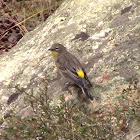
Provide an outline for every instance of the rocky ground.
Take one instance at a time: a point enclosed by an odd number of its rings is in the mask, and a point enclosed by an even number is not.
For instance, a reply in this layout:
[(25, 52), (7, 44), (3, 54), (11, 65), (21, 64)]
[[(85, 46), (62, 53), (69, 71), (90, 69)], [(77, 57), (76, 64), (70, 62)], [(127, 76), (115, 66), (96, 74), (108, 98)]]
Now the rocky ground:
[[(14, 113), (24, 118), (32, 115), (32, 111), (29, 107), (29, 105), (25, 103), (24, 99), (26, 96), (25, 92), (16, 89), (22, 89), (26, 90), (26, 93), (33, 93), (36, 98), (40, 95), (40, 89), (44, 88), (44, 80), (47, 86), (47, 93), (52, 100), (50, 105), (55, 106), (61, 104), (60, 96), (64, 95), (65, 100), (91, 113), (93, 118), (96, 119), (100, 118), (104, 120), (108, 119), (108, 115), (110, 115), (111, 129), (113, 132), (113, 136), (112, 140), (138, 140), (140, 133), (140, 103), (139, 105), (140, 97), (140, 42), (140, 3), (136, 0), (122, 0), (118, 1), (114, 0), (94, 0), (96, 1), (88, 0), (74, 0), (70, 1), (66, 0), (53, 15), (48, 18), (44, 23), (31, 32), (26, 34), (18, 43), (15, 47), (8, 52), (8, 55), (2, 54), (0, 58), (0, 83), (1, 87), (0, 91), (1, 117), (1, 129), (5, 124), (6, 114), (11, 114), (14, 110)], [(60, 79), (55, 81), (57, 71), (53, 61), (48, 50), (53, 43), (60, 43), (67, 47), (68, 50), (73, 52), (81, 61), (85, 67), (90, 80), (94, 84), (90, 91), (95, 98), (95, 100), (91, 102), (85, 102), (78, 96), (79, 90), (73, 87), (70, 88), (71, 92), (67, 91), (63, 91), (63, 85)]]

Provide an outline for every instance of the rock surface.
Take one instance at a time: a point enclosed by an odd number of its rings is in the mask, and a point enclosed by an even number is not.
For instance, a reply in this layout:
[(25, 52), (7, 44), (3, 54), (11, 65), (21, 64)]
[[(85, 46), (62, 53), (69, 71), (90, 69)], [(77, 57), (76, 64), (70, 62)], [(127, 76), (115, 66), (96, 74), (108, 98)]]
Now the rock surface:
[[(122, 0), (118, 1), (114, 0), (111, 1), (107, 0), (72, 0), (70, 1), (66, 0), (53, 15), (48, 18), (45, 22), (33, 31), (25, 35), (11, 51), (4, 55), (0, 56), (0, 98), (0, 104), (1, 108), (0, 113), (1, 118), (6, 113), (14, 108), (18, 114), (21, 114), (27, 116), (26, 107), (29, 112), (29, 108), (24, 102), (24, 95), (17, 92), (17, 91), (14, 87), (17, 85), (22, 88), (26, 88), (27, 92), (34, 88), (34, 94), (37, 96), (39, 89), (43, 87), (42, 80), (45, 79), (48, 83), (48, 91), (55, 104), (59, 103), (59, 95), (66, 93), (66, 98), (70, 96), (66, 91), (62, 91), (62, 84), (57, 80), (53, 80), (56, 76), (57, 71), (55, 67), (54, 62), (48, 50), (53, 43), (60, 43), (67, 47), (71, 51), (75, 53), (84, 65), (88, 74), (89, 78), (93, 84), (92, 93), (98, 101), (93, 101), (93, 103), (88, 105), (93, 110), (109, 103), (114, 105), (116, 97), (121, 95), (123, 90), (130, 85), (136, 87), (140, 86), (139, 79), (140, 81), (140, 7), (140, 3), (137, 1), (130, 2), (129, 0)], [(72, 92), (72, 98), (76, 101), (78, 100), (75, 88)], [(135, 100), (139, 100), (139, 93), (136, 95), (130, 95)], [(138, 127), (140, 125), (136, 123)], [(131, 138), (131, 135), (127, 137)]]

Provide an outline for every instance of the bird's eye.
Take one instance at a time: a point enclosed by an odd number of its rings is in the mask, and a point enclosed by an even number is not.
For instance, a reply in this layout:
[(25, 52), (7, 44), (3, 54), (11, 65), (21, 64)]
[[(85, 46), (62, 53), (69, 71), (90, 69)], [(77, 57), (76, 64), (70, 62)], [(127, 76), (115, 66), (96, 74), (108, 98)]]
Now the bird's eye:
[(58, 47), (56, 47), (56, 50), (58, 50)]

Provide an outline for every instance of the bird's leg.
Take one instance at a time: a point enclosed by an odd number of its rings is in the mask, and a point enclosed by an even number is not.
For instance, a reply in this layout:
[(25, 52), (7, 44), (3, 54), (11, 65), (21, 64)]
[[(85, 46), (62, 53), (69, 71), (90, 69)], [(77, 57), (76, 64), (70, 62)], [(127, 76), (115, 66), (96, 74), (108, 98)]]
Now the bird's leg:
[(66, 79), (62, 79), (62, 84), (61, 82), (62, 86), (62, 91), (64, 91), (68, 90), (69, 92), (69, 88), (71, 85), (72, 87), (74, 83), (73, 82), (68, 80), (65, 78)]
[(62, 78), (62, 75), (58, 72), (57, 71), (57, 75), (55, 79), (57, 80)]

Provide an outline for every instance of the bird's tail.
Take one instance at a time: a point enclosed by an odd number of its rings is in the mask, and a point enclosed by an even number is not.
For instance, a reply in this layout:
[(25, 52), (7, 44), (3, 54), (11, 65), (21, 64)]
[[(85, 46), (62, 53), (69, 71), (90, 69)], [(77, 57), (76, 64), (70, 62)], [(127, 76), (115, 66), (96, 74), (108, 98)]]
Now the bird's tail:
[(89, 89), (84, 87), (81, 87), (83, 93), (91, 100), (93, 100), (93, 98), (89, 91)]

